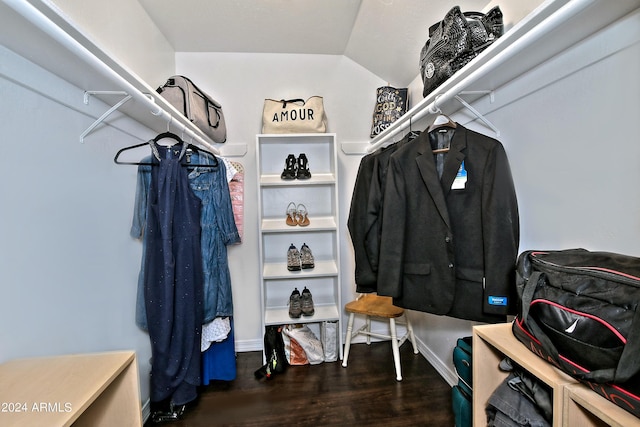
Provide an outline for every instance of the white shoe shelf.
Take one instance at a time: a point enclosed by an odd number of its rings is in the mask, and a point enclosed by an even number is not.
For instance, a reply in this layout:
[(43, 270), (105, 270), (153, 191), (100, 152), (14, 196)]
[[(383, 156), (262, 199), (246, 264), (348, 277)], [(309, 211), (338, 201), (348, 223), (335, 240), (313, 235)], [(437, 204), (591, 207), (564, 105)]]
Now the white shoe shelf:
[[(328, 322), (337, 322), (337, 347), (342, 360), (342, 338), (340, 322), (342, 307), (341, 299), (340, 264), (340, 230), (338, 226), (339, 209), (338, 202), (338, 172), (336, 135), (329, 133), (312, 133), (308, 134), (258, 134), (256, 138), (259, 220), (260, 282), (263, 332), (266, 325), (307, 324), (314, 330), (313, 324)], [(289, 297), (296, 287), (301, 293), (306, 286), (313, 296), (315, 312), (313, 316), (289, 317)], [(313, 254), (315, 268), (292, 271), (287, 270), (287, 252), (292, 243), (299, 251), (305, 242)], [(311, 178), (287, 180), (281, 178), (287, 156), (291, 154), (297, 158), (303, 153), (307, 156)], [(310, 224), (304, 227), (286, 225), (287, 209), (291, 201), (297, 206), (301, 204), (307, 209)]]

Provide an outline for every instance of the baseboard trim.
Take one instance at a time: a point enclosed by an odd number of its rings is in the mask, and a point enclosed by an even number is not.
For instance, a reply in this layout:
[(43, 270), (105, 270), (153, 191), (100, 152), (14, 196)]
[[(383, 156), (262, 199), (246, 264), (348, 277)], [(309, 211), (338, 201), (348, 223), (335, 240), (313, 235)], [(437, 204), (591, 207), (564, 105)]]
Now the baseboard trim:
[(262, 351), (262, 347), (263, 345), (262, 340), (257, 339), (255, 340), (241, 340), (243, 341), (235, 340), (235, 352), (243, 352)]
[(425, 343), (418, 338), (416, 338), (417, 344), (418, 349), (421, 354), (434, 368), (445, 381), (452, 387), (457, 384), (458, 378), (454, 371), (453, 371), (439, 358), (436, 355)]
[(150, 416), (150, 399), (148, 399), (143, 403), (142, 408), (142, 414), (143, 424), (147, 422)]

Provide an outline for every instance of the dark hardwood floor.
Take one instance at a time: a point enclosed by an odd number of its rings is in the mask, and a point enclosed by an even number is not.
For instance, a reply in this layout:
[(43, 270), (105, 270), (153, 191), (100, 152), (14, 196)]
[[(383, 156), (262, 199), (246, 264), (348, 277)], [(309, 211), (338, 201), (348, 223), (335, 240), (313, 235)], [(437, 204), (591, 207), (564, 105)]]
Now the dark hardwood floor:
[(268, 379), (256, 380), (253, 372), (262, 365), (262, 357), (260, 352), (239, 353), (237, 359), (237, 379), (231, 382), (215, 382), (203, 389), (197, 406), (189, 410), (181, 421), (161, 425), (181, 427), (246, 426), (274, 426), (427, 426), (431, 427), (454, 426), (454, 419), (451, 407), (451, 388), (421, 354), (414, 355), (410, 343), (405, 343), (400, 349), (404, 381), (396, 382), (390, 342), (379, 342), (370, 344), (352, 344), (348, 368), (343, 368), (340, 361), (311, 366), (292, 366), (284, 373)]

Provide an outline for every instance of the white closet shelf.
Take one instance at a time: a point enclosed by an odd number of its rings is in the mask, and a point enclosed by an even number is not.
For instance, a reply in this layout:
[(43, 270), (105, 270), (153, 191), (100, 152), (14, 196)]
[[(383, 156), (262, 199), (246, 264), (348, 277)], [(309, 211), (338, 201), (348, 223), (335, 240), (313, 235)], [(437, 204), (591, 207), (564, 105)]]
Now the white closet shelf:
[[(414, 122), (439, 109), (446, 113), (450, 114), (462, 108), (455, 97), (463, 92), (472, 93), (464, 97), (467, 102), (472, 102), (480, 98), (487, 91), (493, 91), (510, 82), (627, 14), (640, 6), (639, 0), (548, 0), (518, 23), (478, 56), (433, 92), (423, 99), (391, 126), (370, 141), (371, 145), (379, 146), (409, 127), (410, 122)], [(352, 147), (343, 147), (344, 152), (349, 154), (354, 152)]]
[(295, 323), (301, 319), (308, 323), (312, 322), (333, 321), (339, 317), (338, 307), (334, 304), (322, 305), (318, 304), (314, 304), (315, 312), (313, 316), (306, 316), (296, 319), (290, 317), (288, 313), (288, 307), (269, 308), (265, 310), (265, 325), (280, 325), (292, 323)]
[(307, 278), (326, 277), (337, 276), (338, 272), (337, 266), (334, 260), (322, 261), (315, 260), (315, 267), (311, 269), (304, 269), (296, 271), (289, 271), (287, 268), (286, 262), (270, 263), (265, 263), (263, 267), (263, 278), (266, 280), (272, 280), (298, 278)]
[(178, 133), (177, 124), (186, 129), (185, 134), (206, 147), (227, 151), (233, 156), (240, 156), (246, 154), (246, 144), (216, 144), (186, 118), (137, 75), (110, 55), (86, 36), (58, 10), (50, 2), (30, 0), (1, 0), (0, 5), (0, 24), (4, 30), (0, 34), (0, 43), (12, 51), (87, 92), (99, 92), (96, 96), (110, 106), (121, 100), (122, 95), (114, 96), (120, 91), (132, 96), (132, 100), (120, 106), (118, 111), (149, 128), (159, 133), (166, 131), (169, 115), (173, 124), (172, 131)]
[(336, 183), (335, 175), (328, 173), (312, 173), (312, 177), (310, 179), (302, 180), (284, 180), (278, 175), (263, 175), (260, 179), (260, 184), (263, 186), (285, 186), (308, 185), (323, 185)]
[(269, 218), (262, 220), (262, 227), (263, 233), (276, 233), (289, 232), (293, 233), (319, 231), (326, 231), (335, 230), (337, 226), (335, 221), (335, 217), (313, 217), (311, 220), (310, 225), (305, 227), (287, 225), (284, 218), (279, 218), (275, 219)]

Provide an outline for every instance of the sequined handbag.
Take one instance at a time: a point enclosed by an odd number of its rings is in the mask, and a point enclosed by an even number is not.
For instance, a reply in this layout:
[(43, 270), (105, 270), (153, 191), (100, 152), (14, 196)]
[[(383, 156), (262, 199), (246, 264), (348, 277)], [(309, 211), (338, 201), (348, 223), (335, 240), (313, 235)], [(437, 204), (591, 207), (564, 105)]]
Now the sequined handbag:
[(503, 15), (498, 5), (485, 14), (478, 12), (468, 12), (462, 13), (459, 6), (454, 6), (445, 16), (443, 20), (429, 27), (429, 38), (420, 53), (420, 69), (424, 85), (423, 94), (424, 98), (489, 46), (503, 34)]

